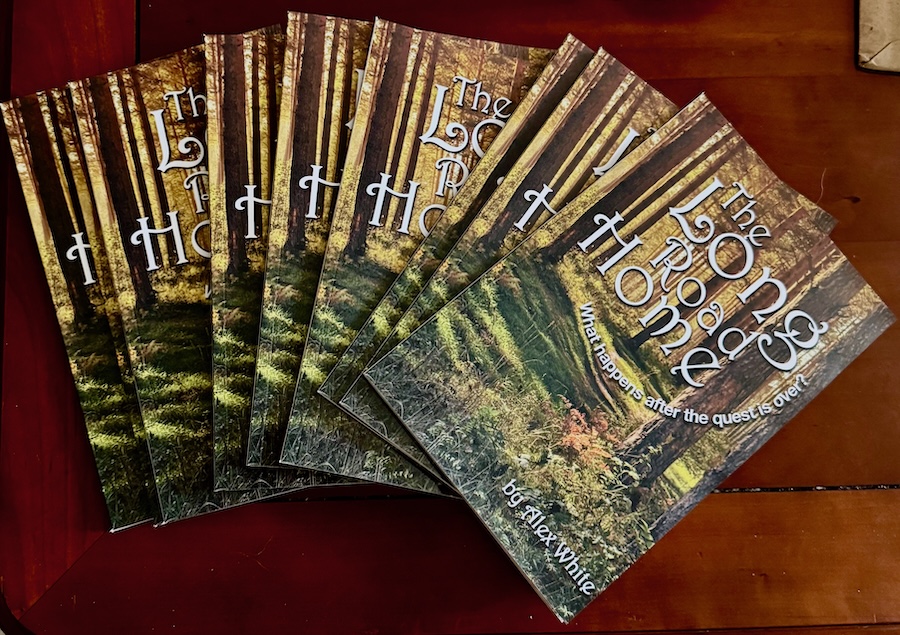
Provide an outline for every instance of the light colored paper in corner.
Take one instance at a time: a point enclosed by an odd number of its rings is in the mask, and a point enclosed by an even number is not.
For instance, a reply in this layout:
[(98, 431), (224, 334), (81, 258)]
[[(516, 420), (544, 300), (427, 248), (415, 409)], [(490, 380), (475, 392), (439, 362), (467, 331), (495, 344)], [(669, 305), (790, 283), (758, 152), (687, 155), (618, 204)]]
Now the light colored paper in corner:
[(871, 70), (900, 72), (900, 3), (895, 0), (859, 0), (859, 26), (858, 63), (860, 67)]

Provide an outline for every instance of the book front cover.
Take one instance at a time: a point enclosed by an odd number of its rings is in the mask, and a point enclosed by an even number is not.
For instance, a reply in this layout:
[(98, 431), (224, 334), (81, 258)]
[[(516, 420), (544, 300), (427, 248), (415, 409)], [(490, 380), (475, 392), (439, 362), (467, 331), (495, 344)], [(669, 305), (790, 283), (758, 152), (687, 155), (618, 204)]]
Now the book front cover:
[(160, 497), (163, 522), (183, 518), (220, 508), (220, 498), (212, 494), (212, 459), (211, 314), (209, 300), (209, 231), (205, 133), (206, 120), (205, 69), (202, 47), (195, 47), (152, 62), (69, 84), (88, 171), (115, 286)]
[(367, 55), (373, 25), (368, 22), (291, 12), (288, 17), (282, 98), (278, 119), (278, 138), (269, 212), (269, 234), (247, 457), (249, 466), (278, 466), (311, 313), (355, 111), (357, 88)]
[(285, 463), (320, 469), (322, 465), (344, 470), (328, 457), (327, 444), (340, 439), (341, 456), (348, 456), (346, 448), (356, 446), (362, 454), (371, 454), (370, 447), (386, 446), (382, 440), (315, 393), (366, 318), (445, 207), (551, 57), (552, 51), (474, 40), (423, 31), (379, 20), (375, 25), (323, 267), (297, 385), (282, 458)]
[(107, 260), (99, 234), (97, 212), (90, 194), (84, 157), (74, 123), (71, 103), (65, 90), (51, 90), (3, 104), (2, 109), (31, 222), (69, 360), (110, 519), (112, 531), (159, 518), (159, 505), (144, 429)]
[(326, 484), (345, 483), (349, 480), (306, 470), (249, 468), (246, 464), (251, 405), (269, 225), (269, 216), (285, 39), (279, 26), (242, 34), (206, 36), (204, 43), (207, 73), (209, 196), (212, 247), (211, 278), (213, 317), (213, 424), (215, 488), (236, 494), (230, 502), (247, 502), (297, 489)]
[(579, 196), (490, 271), (367, 372), (367, 376), (437, 462), (550, 607), (565, 622), (571, 619), (800, 409), (894, 320), (891, 314), (822, 231), (828, 224), (818, 208), (776, 179), (727, 121), (702, 96)]
[(557, 51), (476, 165), (458, 194), (453, 197), (447, 208), (432, 225), (428, 234), (412, 253), (403, 270), (392, 283), (352, 342), (318, 390), (332, 401), (339, 401), (378, 348), (386, 329), (393, 327), (437, 266), (500, 183), (507, 179), (510, 169), (590, 61), (593, 51), (570, 35)]
[(284, 47), (284, 37), (279, 28), (271, 28), (265, 31), (233, 35), (207, 35), (204, 42), (207, 96), (207, 134), (211, 246), (211, 295), (213, 322), (213, 397), (214, 484), (217, 490), (262, 490), (276, 486), (277, 472), (267, 474), (245, 467), (249, 417), (268, 231), (268, 210)]
[[(368, 408), (364, 417), (344, 403), (344, 397), (391, 330), (463, 231), (501, 182), (506, 179), (510, 169), (588, 63), (593, 52), (574, 37), (569, 36), (552, 58), (473, 170), (463, 187), (412, 254), (403, 270), (392, 283), (318, 391), (396, 446), (405, 449), (418, 448), (414, 440), (400, 423), (383, 405), (374, 394), (370, 394), (373, 407)], [(382, 405), (381, 411), (375, 414), (377, 405)]]
[[(393, 331), (383, 337), (376, 359), (388, 351), (450, 299), (454, 297), (549, 218), (588, 184), (609, 170), (677, 111), (675, 105), (602, 49), (591, 60), (492, 195), (479, 210), (401, 318), (397, 320)], [(382, 425), (393, 418), (365, 381), (357, 381), (342, 399), (345, 406), (369, 425)]]
[[(306, 471), (286, 470), (279, 460), (312, 305), (326, 244), (350, 132), (353, 125), (358, 86), (371, 35), (371, 23), (300, 13), (289, 13), (283, 79), (269, 221), (269, 237), (246, 463), (251, 466), (277, 466), (282, 468), (282, 484), (293, 488), (292, 474), (303, 480)], [(437, 491), (433, 479), (400, 454), (381, 448), (344, 454), (340, 440), (331, 439), (321, 447), (323, 464), (330, 466), (338, 455), (357, 466), (351, 476), (371, 475), (370, 479), (419, 490)], [(348, 474), (351, 470), (320, 469), (328, 474)]]

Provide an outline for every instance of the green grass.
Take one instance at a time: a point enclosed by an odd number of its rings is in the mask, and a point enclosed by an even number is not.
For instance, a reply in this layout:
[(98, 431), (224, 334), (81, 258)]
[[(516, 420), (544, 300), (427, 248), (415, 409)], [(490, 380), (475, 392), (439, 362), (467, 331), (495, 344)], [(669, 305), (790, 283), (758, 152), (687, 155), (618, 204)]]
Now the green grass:
[(69, 346), (73, 371), (90, 443), (92, 448), (112, 527), (119, 528), (158, 517), (156, 494), (148, 450), (141, 437), (143, 430), (137, 398), (132, 388), (124, 383), (109, 328), (102, 319), (76, 333), (66, 333), (66, 341)]
[(247, 458), (253, 463), (260, 464), (277, 462), (300, 367), (322, 257), (309, 253), (303, 258), (279, 258), (268, 271), (265, 280), (265, 297), (258, 327), (258, 333), (248, 334), (251, 339), (258, 336), (254, 389), (249, 415)]
[[(512, 279), (490, 275), (418, 332), (389, 359), (390, 363), (375, 371), (379, 386), (404, 406), (406, 421), (521, 565), (555, 604), (573, 612), (583, 600), (511, 513), (496, 490), (513, 477), (539, 500), (552, 525), (564, 532), (566, 543), (577, 549), (599, 586), (605, 586), (654, 542), (649, 525), (673, 502), (677, 488), (663, 478), (645, 494), (635, 490), (636, 468), (617, 453), (617, 445), (628, 431), (629, 407), (602, 399), (581, 330), (577, 307), (548, 265), (518, 262)], [(617, 336), (614, 323), (609, 335)], [(674, 473), (683, 480), (688, 474)]]
[(138, 336), (132, 343), (137, 363), (134, 369), (155, 470), (164, 520), (179, 518), (196, 514), (212, 506), (212, 422), (211, 418), (212, 398), (210, 343), (211, 316), (209, 307), (202, 304), (167, 303), (154, 306), (142, 315), (137, 330)]

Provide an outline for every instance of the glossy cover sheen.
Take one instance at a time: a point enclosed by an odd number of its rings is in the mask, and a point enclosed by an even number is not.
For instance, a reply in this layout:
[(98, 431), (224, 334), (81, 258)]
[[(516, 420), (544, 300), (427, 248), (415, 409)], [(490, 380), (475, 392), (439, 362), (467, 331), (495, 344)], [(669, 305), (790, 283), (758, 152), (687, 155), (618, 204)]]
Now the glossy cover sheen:
[(510, 170), (591, 59), (592, 50), (570, 35), (554, 55), (466, 180), (464, 186), (430, 228), (429, 233), (415, 249), (400, 274), (396, 278), (320, 388), (320, 392), (335, 401), (341, 398), (377, 349), (384, 336), (384, 330), (394, 325), (437, 266), (459, 237), (459, 233), (467, 226), (496, 189), (507, 177)]
[(338, 479), (307, 471), (251, 468), (246, 466), (247, 445), (269, 222), (269, 208), (285, 38), (279, 26), (246, 34), (205, 36), (205, 48), (207, 75), (210, 227), (212, 240), (211, 277), (213, 316), (213, 398), (214, 479), (216, 489), (244, 493), (244, 500), (250, 501), (294, 489), (329, 483)]
[(373, 310), (351, 344), (341, 357), (320, 390), (377, 433), (401, 448), (418, 447), (403, 426), (370, 391), (373, 406), (364, 413), (358, 408), (349, 407), (344, 398), (385, 338), (466, 227), (498, 186), (508, 175), (509, 171), (591, 58), (592, 50), (570, 35), (551, 60), (471, 173), (464, 186), (431, 228), (430, 232), (412, 253), (405, 267)]
[(292, 12), (288, 17), (281, 105), (278, 116), (278, 131), (269, 215), (269, 240), (265, 256), (266, 266), (247, 456), (248, 465), (278, 465), (324, 253), (354, 116), (359, 75), (364, 66), (371, 35), (372, 23)]
[[(590, 61), (517, 161), (512, 165), (501, 184), (474, 216), (414, 299), (409, 300), (407, 313), (394, 322), (394, 329), (381, 337), (381, 347), (373, 357), (377, 360), (524, 239), (587, 185), (609, 169), (677, 111), (675, 105), (606, 52), (601, 50)], [(365, 381), (357, 381), (343, 398), (343, 403), (362, 420), (378, 426), (394, 419)]]

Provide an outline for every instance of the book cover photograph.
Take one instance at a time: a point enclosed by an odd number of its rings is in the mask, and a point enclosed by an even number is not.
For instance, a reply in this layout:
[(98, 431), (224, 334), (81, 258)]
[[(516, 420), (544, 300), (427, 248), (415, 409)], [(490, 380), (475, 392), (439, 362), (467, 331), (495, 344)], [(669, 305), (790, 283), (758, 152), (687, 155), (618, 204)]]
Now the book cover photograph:
[[(353, 465), (336, 465), (329, 457), (328, 446), (339, 446), (342, 457), (350, 457), (348, 449), (355, 446), (359, 457), (372, 456), (372, 448), (391, 448), (379, 437), (315, 393), (367, 317), (470, 172), (552, 56), (553, 51), (450, 36), (376, 20), (323, 265), (281, 458), (284, 463), (369, 478), (370, 469), (355, 459)], [(423, 465), (427, 459), (417, 452), (410, 457)]]
[(97, 212), (90, 194), (83, 152), (74, 127), (71, 101), (64, 90), (55, 89), (2, 104), (2, 109), (32, 226), (81, 405), (88, 438), (91, 445), (112, 531), (159, 519), (159, 507), (149, 451), (129, 362), (116, 299), (111, 287), (109, 267), (99, 236)]
[[(395, 322), (393, 331), (382, 336), (379, 357), (461, 291), (592, 181), (601, 175), (678, 111), (675, 105), (602, 49), (592, 59), (489, 199), (483, 204), (415, 298), (407, 302), (408, 312)], [(357, 381), (344, 396), (342, 403), (364, 421), (374, 426), (392, 419), (365, 381)]]
[(209, 224), (205, 137), (206, 113), (204, 52), (200, 46), (148, 63), (69, 84), (92, 193), (98, 213), (123, 324), (159, 494), (163, 523), (220, 508), (220, 498), (212, 494), (212, 455), (211, 316), (209, 300)]
[(300, 13), (288, 14), (281, 106), (279, 110), (275, 168), (272, 178), (267, 250), (264, 255), (265, 272), (246, 462), (252, 466), (278, 466), (312, 308), (354, 116), (358, 82), (368, 52), (372, 23)]
[(594, 52), (570, 34), (550, 60), (465, 181), (465, 185), (452, 199), (414, 251), (399, 274), (321, 386), (318, 391), (333, 401), (339, 401), (368, 360), (367, 349), (378, 346), (371, 341), (377, 339), (375, 323), (382, 329), (389, 324), (393, 326), (419, 288), (419, 281), (430, 275), (458, 238), (458, 230), (465, 227), (507, 175), (510, 169), (588, 63)]
[(556, 615), (568, 622), (805, 405), (895, 320), (828, 237), (831, 218), (776, 178), (728, 122), (702, 95), (565, 207), (477, 281), (366, 372), (367, 378), (422, 444)]
[[(269, 632), (300, 621), (312, 632), (491, 632), (776, 630), (890, 623), (891, 559), (863, 557), (894, 547), (889, 503), (900, 493), (890, 458), (898, 287), (889, 205), (900, 192), (888, 173), (886, 127), (891, 77), (864, 69), (859, 50), (878, 62), (873, 12), (816, 14), (732, 3), (724, 10), (575, 6), (560, 16), (536, 6), (508, 7), (329, 7), (341, 17), (253, 5), (243, 18), (230, 5), (102, 0), (88, 11), (35, 10), (44, 0), (17, 0), (0, 27), (9, 55), (0, 108), (8, 138), (8, 184), (0, 480), (0, 562), (0, 631), (68, 631), (255, 630)], [(153, 583), (149, 596), (128, 583), (136, 570)]]
[[(465, 184), (432, 226), (429, 233), (415, 249), (402, 272), (398, 275), (319, 389), (321, 393), (344, 409), (343, 397), (413, 298), (458, 237), (459, 231), (467, 225), (500, 183), (506, 178), (511, 167), (591, 59), (592, 51), (571, 34), (557, 51), (472, 171)], [(375, 396), (372, 402), (382, 406), (382, 415), (360, 418), (354, 410), (349, 412), (395, 446), (411, 451), (417, 450), (418, 446), (409, 434)]]
[(252, 495), (277, 486), (278, 472), (263, 473), (245, 466), (264, 268), (268, 234), (268, 212), (285, 39), (279, 26), (262, 31), (232, 35), (206, 35), (204, 45), (206, 63), (208, 168), (209, 172), (209, 212), (212, 252), (210, 263), (212, 316), (214, 485), (217, 490), (249, 491)]

